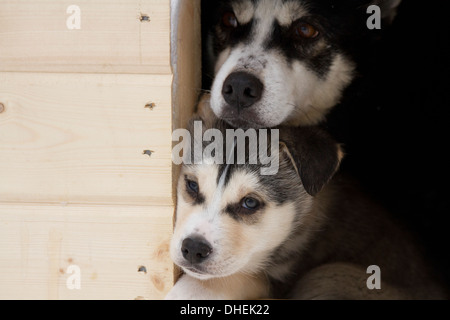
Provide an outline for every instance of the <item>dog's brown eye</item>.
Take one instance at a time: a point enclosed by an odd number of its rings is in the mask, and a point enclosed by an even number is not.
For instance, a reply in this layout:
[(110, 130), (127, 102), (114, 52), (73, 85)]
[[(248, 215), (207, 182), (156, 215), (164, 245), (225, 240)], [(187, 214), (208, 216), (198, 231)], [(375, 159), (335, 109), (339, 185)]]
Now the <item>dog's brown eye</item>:
[(313, 26), (309, 24), (304, 22), (299, 22), (295, 27), (295, 35), (298, 37), (309, 39), (316, 38), (319, 34), (319, 33)]
[(251, 210), (256, 210), (259, 208), (260, 204), (261, 203), (257, 200), (253, 198), (249, 197), (245, 198), (244, 198), (242, 202), (242, 206), (246, 209)]
[(237, 28), (239, 24), (238, 25), (238, 21), (234, 13), (232, 12), (227, 12), (223, 15), (222, 20), (222, 22), (225, 27), (232, 28)]

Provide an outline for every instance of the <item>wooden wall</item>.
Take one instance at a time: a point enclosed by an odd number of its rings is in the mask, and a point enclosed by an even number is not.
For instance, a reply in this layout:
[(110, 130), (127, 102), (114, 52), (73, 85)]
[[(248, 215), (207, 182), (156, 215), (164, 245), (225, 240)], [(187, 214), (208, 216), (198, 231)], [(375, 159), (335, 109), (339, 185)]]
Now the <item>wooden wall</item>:
[[(200, 80), (199, 0), (180, 0), (180, 20), (177, 37), (171, 45), (171, 2), (167, 0), (58, 0), (1, 0), (0, 5), (0, 299), (160, 299), (174, 283), (174, 269), (168, 253), (175, 205), (175, 184), (177, 171), (171, 162), (172, 129), (184, 126), (196, 102)], [(80, 8), (80, 29), (69, 29), (67, 23), (73, 21), (73, 11), (66, 11), (74, 3)], [(177, 42), (176, 70), (171, 63), (171, 46)], [(79, 289), (72, 286), (75, 276), (80, 276)]]

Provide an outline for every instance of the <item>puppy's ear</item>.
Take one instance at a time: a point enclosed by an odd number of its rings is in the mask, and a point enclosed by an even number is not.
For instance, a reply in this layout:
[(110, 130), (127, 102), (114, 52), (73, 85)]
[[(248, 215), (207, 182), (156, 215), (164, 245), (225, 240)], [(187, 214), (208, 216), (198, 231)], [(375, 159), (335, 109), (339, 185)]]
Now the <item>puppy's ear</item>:
[(280, 146), (280, 153), (292, 163), (298, 174), (307, 193), (314, 196), (326, 185), (336, 172), (343, 157), (343, 152), (340, 145), (333, 140), (325, 131), (315, 127), (306, 127), (302, 128), (287, 128), (279, 130), (282, 134)]
[(373, 0), (371, 5), (376, 5), (380, 7), (382, 20), (390, 24), (393, 22), (396, 16), (397, 12), (397, 10), (402, 0)]

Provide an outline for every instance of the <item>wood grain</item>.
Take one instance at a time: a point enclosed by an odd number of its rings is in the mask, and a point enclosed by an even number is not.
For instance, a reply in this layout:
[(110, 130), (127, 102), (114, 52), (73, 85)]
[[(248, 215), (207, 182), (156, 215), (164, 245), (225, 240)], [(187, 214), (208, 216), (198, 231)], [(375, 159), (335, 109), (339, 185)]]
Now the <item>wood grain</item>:
[[(180, 0), (180, 14), (175, 48), (171, 48), (170, 0), (80, 0), (75, 2), (66, 0), (0, 0), (0, 103), (4, 106), (0, 113), (0, 299), (162, 299), (174, 282), (176, 273), (168, 252), (172, 232), (178, 170), (171, 162), (172, 130), (185, 126), (195, 107), (200, 87), (201, 64), (200, 47), (200, 0)], [(67, 30), (67, 6), (77, 4), (81, 10), (81, 30)], [(72, 291), (67, 287), (68, 269), (73, 264), (81, 269), (81, 289)]]
[[(0, 100), (5, 106), (5, 111), (0, 114), (0, 202), (91, 203), (147, 205), (173, 205), (172, 186), (171, 136), (172, 131), (171, 89), (172, 75), (105, 75), (21, 73), (0, 73)], [(155, 106), (152, 111), (144, 106), (149, 102), (154, 102)], [(151, 157), (143, 154), (144, 149), (154, 151)]]
[[(173, 283), (173, 268), (168, 254), (173, 211), (172, 207), (109, 206), (63, 205), (0, 205), (0, 299), (159, 299), (163, 298)], [(66, 272), (71, 264), (80, 267), (80, 289), (69, 289), (66, 283), (71, 274)], [(140, 267), (145, 267), (146, 272), (138, 272)]]
[[(194, 111), (197, 104), (201, 86), (201, 23), (201, 9), (200, 0), (192, 0), (188, 1), (180, 1), (180, 14), (178, 24), (176, 54), (177, 58), (173, 84), (173, 108), (177, 111), (173, 113), (173, 129), (185, 128)], [(176, 180), (179, 174), (179, 167), (173, 165), (173, 175), (175, 179), (172, 192), (175, 197), (176, 194)]]
[[(0, 71), (62, 72), (115, 73), (142, 73), (165, 74), (171, 73), (170, 64), (170, 0), (116, 0), (112, 2), (108, 0), (79, 0), (75, 2), (70, 0), (20, 0), (1, 0), (0, 5)], [(68, 29), (66, 23), (72, 15), (67, 13), (67, 8), (75, 3), (80, 9), (80, 29)], [(149, 20), (142, 20), (143, 14)]]

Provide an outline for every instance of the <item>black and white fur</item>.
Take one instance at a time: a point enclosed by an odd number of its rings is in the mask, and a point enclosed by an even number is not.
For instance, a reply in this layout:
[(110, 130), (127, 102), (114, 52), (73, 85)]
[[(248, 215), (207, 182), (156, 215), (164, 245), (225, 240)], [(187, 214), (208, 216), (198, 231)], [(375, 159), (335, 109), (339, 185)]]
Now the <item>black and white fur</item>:
[[(249, 299), (272, 298), (319, 299), (432, 299), (443, 298), (444, 294), (438, 286), (410, 236), (392, 222), (381, 208), (374, 204), (339, 176), (332, 179), (342, 157), (341, 147), (322, 131), (314, 127), (294, 128), (280, 128), (280, 160), (278, 174), (271, 176), (260, 176), (260, 165), (217, 165), (206, 159), (200, 164), (183, 166), (179, 180), (176, 224), (170, 250), (173, 261), (185, 272), (165, 299)], [(366, 271), (372, 264), (381, 268), (381, 290), (370, 290), (366, 284), (369, 275)], [(222, 129), (225, 134), (226, 126), (221, 121), (205, 124), (205, 131), (209, 126)], [(250, 198), (257, 201), (258, 205), (250, 210), (246, 201)]]
[[(272, 127), (282, 124), (292, 126), (317, 124), (323, 120), (331, 108), (340, 102), (344, 89), (354, 80), (356, 67), (355, 58), (358, 54), (358, 48), (379, 33), (368, 30), (366, 23), (369, 16), (366, 11), (369, 5), (378, 5), (381, 11), (384, 29), (394, 19), (400, 0), (221, 0), (214, 3), (214, 14), (208, 12), (212, 17), (207, 46), (207, 54), (214, 80), (211, 89), (211, 106), (216, 116), (236, 127), (249, 128)], [(306, 23), (317, 31), (317, 36), (310, 38), (298, 37), (298, 25)], [(237, 24), (233, 27), (225, 26), (224, 21), (231, 13), (236, 19)]]

